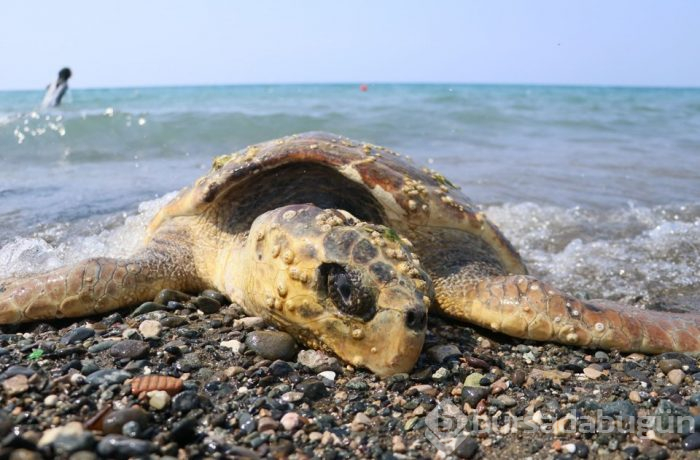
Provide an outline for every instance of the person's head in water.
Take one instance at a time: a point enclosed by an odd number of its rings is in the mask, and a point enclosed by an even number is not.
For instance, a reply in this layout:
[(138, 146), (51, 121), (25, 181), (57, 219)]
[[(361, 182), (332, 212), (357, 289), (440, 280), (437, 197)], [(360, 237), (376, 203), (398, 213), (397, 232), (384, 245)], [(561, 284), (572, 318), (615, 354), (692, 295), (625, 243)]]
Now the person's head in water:
[(70, 68), (64, 67), (59, 71), (58, 75), (59, 81), (66, 81), (70, 78), (72, 74)]

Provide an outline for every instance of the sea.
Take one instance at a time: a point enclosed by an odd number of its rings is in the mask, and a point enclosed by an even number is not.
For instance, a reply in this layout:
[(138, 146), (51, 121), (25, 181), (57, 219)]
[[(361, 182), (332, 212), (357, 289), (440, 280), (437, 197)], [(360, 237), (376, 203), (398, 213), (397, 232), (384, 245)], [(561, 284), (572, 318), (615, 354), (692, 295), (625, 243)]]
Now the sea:
[(443, 173), (487, 213), (521, 253), (531, 272), (567, 291), (588, 298), (608, 298), (655, 308), (700, 311), (700, 89), (422, 84), (374, 84), (362, 91), (359, 85), (258, 85), (97, 89), (70, 89), (59, 108), (41, 109), (42, 91), (0, 92), (0, 278), (30, 275), (95, 255), (126, 256), (140, 246), (148, 219), (179, 190), (208, 172), (212, 158), (258, 142), (305, 131), (322, 130), (389, 147)]

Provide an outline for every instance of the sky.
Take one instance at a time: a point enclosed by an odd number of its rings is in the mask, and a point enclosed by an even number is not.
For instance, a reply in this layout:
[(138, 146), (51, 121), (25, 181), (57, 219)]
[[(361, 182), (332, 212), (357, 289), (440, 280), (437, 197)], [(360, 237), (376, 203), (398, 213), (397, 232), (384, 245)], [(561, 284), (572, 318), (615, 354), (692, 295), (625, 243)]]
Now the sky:
[(43, 89), (63, 65), (73, 68), (72, 88), (266, 83), (385, 82), (418, 82), (668, 86), (700, 86), (700, 2), (691, 0), (579, 1), (572, 0), (454, 1), (394, 0), (376, 1), (288, 1), (256, 0), (252, 1), (64, 0), (57, 2), (27, 0), (4, 3), (0, 20), (0, 90)]

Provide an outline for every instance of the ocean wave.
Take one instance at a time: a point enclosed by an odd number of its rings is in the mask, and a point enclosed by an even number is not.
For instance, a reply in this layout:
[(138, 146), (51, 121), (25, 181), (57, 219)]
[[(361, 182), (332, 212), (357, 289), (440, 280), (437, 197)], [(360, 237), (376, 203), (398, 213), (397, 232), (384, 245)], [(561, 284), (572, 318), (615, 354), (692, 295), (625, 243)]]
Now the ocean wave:
[(16, 237), (0, 248), (0, 279), (5, 278), (23, 276), (55, 269), (64, 265), (75, 263), (86, 258), (99, 256), (123, 258), (133, 254), (143, 243), (147, 226), (157, 211), (175, 196), (175, 191), (160, 198), (140, 203), (137, 213), (130, 215), (122, 214), (70, 223), (56, 224), (31, 236)]
[[(577, 207), (544, 206), (527, 202), (488, 206), (485, 210), (490, 219), (496, 223), (522, 255), (532, 274), (548, 281), (565, 291), (589, 298), (605, 298), (645, 304), (661, 303), (683, 305), (683, 299), (700, 299), (700, 273), (697, 269), (700, 252), (700, 204), (650, 207), (628, 207), (601, 211)], [(133, 215), (120, 214), (51, 226), (31, 236), (16, 237), (0, 248), (0, 278), (26, 275), (52, 269), (93, 256), (125, 257), (136, 251), (143, 242), (146, 226), (158, 210), (174, 196), (174, 192), (160, 198), (141, 203)]]
[(520, 252), (533, 274), (549, 281), (564, 290), (593, 298), (605, 298), (646, 303), (683, 303), (683, 297), (696, 298), (700, 293), (700, 272), (696, 269), (700, 256), (700, 204), (647, 207), (632, 207), (603, 210), (593, 210), (576, 207), (541, 206), (531, 203), (520, 203), (487, 207), (486, 213), (502, 230)]

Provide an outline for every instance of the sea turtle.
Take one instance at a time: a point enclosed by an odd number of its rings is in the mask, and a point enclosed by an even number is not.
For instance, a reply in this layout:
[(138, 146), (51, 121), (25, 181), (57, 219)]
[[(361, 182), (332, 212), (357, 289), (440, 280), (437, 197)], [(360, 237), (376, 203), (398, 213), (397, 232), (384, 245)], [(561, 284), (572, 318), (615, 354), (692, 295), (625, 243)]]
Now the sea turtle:
[(388, 149), (330, 134), (306, 133), (258, 144), (214, 160), (211, 171), (168, 203), (151, 221), (144, 249), (127, 259), (94, 258), (46, 274), (0, 283), (0, 324), (102, 313), (151, 299), (164, 287), (193, 293), (210, 287), (224, 292), (250, 315), (260, 316), (310, 347), (331, 351), (350, 364), (367, 368), (381, 376), (410, 371), (417, 360), (424, 340), (428, 310), (519, 338), (565, 343), (584, 347), (646, 352), (700, 351), (700, 316), (662, 313), (603, 302), (594, 303), (576, 299), (528, 275), (521, 258), (500, 232), (448, 179), (436, 172), (416, 165)]

